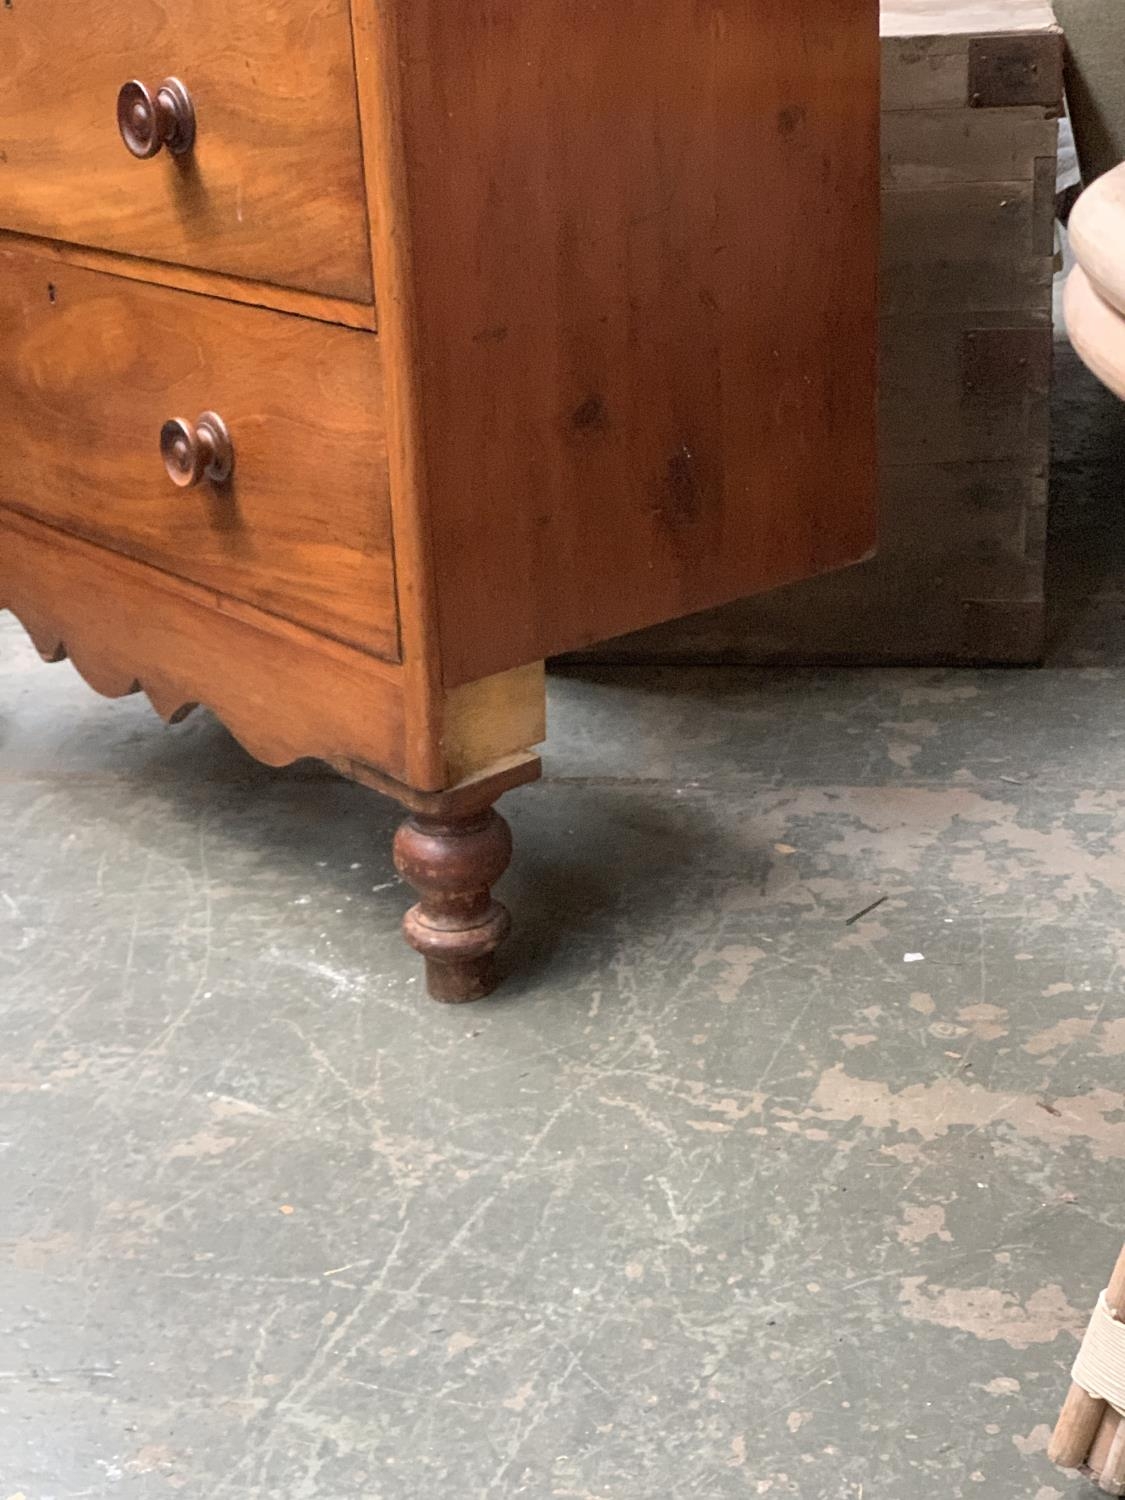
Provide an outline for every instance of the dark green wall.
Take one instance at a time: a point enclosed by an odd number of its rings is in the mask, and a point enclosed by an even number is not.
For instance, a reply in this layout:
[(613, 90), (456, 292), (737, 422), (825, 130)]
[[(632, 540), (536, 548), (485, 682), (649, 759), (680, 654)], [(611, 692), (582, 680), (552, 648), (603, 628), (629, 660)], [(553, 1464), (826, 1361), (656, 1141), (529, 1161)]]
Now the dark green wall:
[(1125, 0), (1054, 0), (1054, 8), (1067, 36), (1070, 59), (1067, 84), (1083, 176), (1087, 182), (1125, 160)]

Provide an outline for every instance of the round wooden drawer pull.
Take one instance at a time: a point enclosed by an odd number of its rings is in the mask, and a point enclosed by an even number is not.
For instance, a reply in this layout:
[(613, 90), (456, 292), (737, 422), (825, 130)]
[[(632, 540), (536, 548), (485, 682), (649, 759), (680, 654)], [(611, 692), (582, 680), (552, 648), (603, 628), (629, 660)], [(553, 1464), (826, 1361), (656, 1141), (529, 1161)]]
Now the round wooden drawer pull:
[(152, 158), (165, 146), (174, 156), (189, 152), (194, 144), (196, 127), (194, 107), (185, 85), (174, 77), (168, 77), (160, 84), (154, 96), (141, 81), (131, 80), (122, 86), (117, 97), (117, 120), (119, 131), (128, 150), (139, 159)]
[(168, 475), (178, 487), (185, 488), (199, 484), (204, 477), (219, 484), (229, 478), (233, 465), (233, 449), (229, 433), (223, 420), (214, 412), (204, 412), (194, 425), (180, 417), (164, 422), (160, 436), (161, 453)]

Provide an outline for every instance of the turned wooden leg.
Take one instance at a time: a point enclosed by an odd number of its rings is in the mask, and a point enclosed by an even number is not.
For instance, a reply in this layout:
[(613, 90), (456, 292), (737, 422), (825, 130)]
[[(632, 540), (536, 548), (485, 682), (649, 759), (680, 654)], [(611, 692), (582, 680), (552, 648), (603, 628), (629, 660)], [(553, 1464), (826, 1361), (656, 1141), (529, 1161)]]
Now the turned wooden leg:
[(422, 898), (404, 917), (403, 930), (407, 941), (424, 956), (429, 995), (436, 1000), (455, 1003), (475, 1000), (488, 994), (495, 988), (494, 952), (509, 932), (510, 918), (506, 908), (492, 898), (491, 887), (508, 866), (513, 848), (508, 823), (491, 807), (465, 817), (413, 814), (399, 828), (394, 843), (395, 868)]

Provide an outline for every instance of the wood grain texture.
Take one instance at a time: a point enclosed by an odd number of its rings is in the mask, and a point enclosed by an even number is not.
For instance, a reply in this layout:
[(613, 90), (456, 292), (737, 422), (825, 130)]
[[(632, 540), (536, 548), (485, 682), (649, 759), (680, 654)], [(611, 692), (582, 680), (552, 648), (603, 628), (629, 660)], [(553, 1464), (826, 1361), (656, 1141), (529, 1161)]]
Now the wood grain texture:
[(544, 663), (539, 662), (453, 688), (444, 696), (442, 735), (443, 753), (447, 774), (457, 782), (477, 768), (492, 763), (515, 750), (536, 746), (546, 738), (546, 699)]
[(1044, 648), (1045, 530), (1049, 452), (1049, 389), (1057, 127), (1054, 105), (972, 109), (968, 98), (968, 59), (977, 24), (1009, 28), (1004, 37), (1058, 37), (1047, 6), (1007, 7), (883, 6), (880, 510), (876, 558), (853, 568), (607, 643), (592, 654), (598, 661), (779, 663), (1028, 662), (1040, 659)]
[(374, 305), (264, 282), (119, 254), (0, 230), (0, 248), (33, 250), (38, 257), (146, 283), (197, 293), (251, 306), (256, 306), (372, 332), (377, 326)]
[[(0, 325), (5, 328), (5, 393), (0, 409), (0, 502), (173, 572), (393, 659), (398, 650), (379, 341), (366, 333), (120, 279), (40, 258), (24, 249), (0, 248)], [(192, 421), (207, 408), (217, 410), (230, 428), (236, 455), (231, 481), (179, 492), (164, 473), (157, 442), (163, 420), (180, 415)]]
[[(1053, 166), (1057, 147), (1058, 125), (1041, 107), (1015, 107), (998, 114), (965, 110), (920, 109), (887, 112), (882, 126), (883, 192), (939, 193), (944, 190), (983, 184), (1009, 183), (1023, 185), (1033, 180), (1037, 160), (1049, 159)], [(972, 220), (972, 231), (978, 235), (980, 252), (989, 248), (990, 235), (978, 209)], [(914, 255), (930, 262), (942, 252), (931, 244), (914, 243)], [(884, 226), (893, 216), (884, 211)], [(1011, 251), (1005, 246), (1005, 259), (1011, 259)], [(901, 247), (909, 253), (908, 240)], [(935, 212), (932, 200), (928, 211)]]
[(880, 549), (872, 561), (850, 570), (606, 643), (583, 659), (601, 663), (648, 664), (862, 665), (900, 663), (904, 660), (984, 664), (1032, 659), (1042, 648), (1044, 633), (1042, 533), (1047, 508), (1046, 462), (1037, 470), (1017, 457), (995, 462), (888, 465), (881, 477)]
[(386, 174), (396, 198), (383, 205), (409, 247), (402, 261), (421, 389), (411, 394), (422, 457), (414, 475), (416, 506), (428, 519), (444, 680), (448, 686), (862, 558), (874, 544), (875, 271), (878, 235), (878, 30), (874, 0), (705, 0), (688, 7), (676, 0), (494, 0), (389, 0), (379, 10), (385, 118), (394, 119), (402, 170)]
[[(78, 14), (68, 0), (37, 0), (0, 7), (0, 224), (9, 229), (366, 301), (372, 298), (348, 0), (316, 0), (294, 6), (275, 0), (193, 0), (189, 9), (168, 0), (88, 0)], [(193, 152), (176, 160), (164, 152), (148, 162), (133, 159), (118, 136), (114, 104), (119, 86), (136, 77), (153, 89), (169, 74), (183, 79), (195, 104), (199, 131)]]
[(439, 790), (429, 791), (421, 790), (409, 783), (384, 783), (367, 775), (365, 770), (354, 778), (394, 797), (413, 812), (436, 817), (465, 817), (490, 807), (499, 797), (508, 791), (538, 780), (543, 772), (540, 758), (531, 751), (520, 751), (504, 757), (456, 782), (450, 782)]
[[(458, 765), (450, 761), (426, 784), (418, 785), (409, 765), (403, 669), (274, 617), (0, 507), (0, 609), (14, 612), (47, 662), (70, 660), (94, 690), (114, 698), (143, 690), (163, 718), (175, 722), (200, 703), (211, 709), (254, 757), (277, 766), (306, 756), (323, 760), (342, 774), (399, 801), (412, 812), (429, 817), (470, 817), (485, 810), (504, 792), (538, 778), (541, 763), (522, 738), (529, 721), (505, 709), (510, 735), (494, 735), (473, 759), (462, 749)], [(530, 683), (524, 679), (510, 698), (528, 704)], [(478, 684), (485, 696), (507, 691)]]
[(243, 606), (232, 606), (207, 591), (0, 508), (0, 608), (14, 611), (46, 660), (69, 657), (94, 690), (112, 697), (142, 689), (165, 719), (178, 718), (195, 703), (210, 707), (253, 756), (277, 766), (305, 756), (318, 757), (352, 778), (372, 782), (374, 773), (405, 780), (403, 707), (400, 669)]
[(882, 105), (884, 120), (890, 112), (938, 109), (962, 111), (971, 106), (971, 49), (984, 38), (999, 38), (1019, 45), (1031, 39), (1048, 50), (1045, 57), (1059, 90), (1048, 105), (1053, 116), (1062, 106), (1061, 78), (1056, 67), (1063, 37), (1050, 5), (1036, 0), (949, 0), (927, 0), (916, 5), (906, 2), (882, 7), (883, 58)]
[(374, 277), (379, 290), (381, 344), (384, 352), (387, 433), (401, 645), (407, 702), (408, 756), (412, 779), (425, 786), (444, 773), (442, 746), (444, 707), (430, 500), (425, 474), (420, 321), (414, 265), (412, 226), (407, 212), (406, 161), (402, 131), (402, 81), (409, 59), (400, 49), (407, 44), (393, 6), (353, 0), (352, 17)]
[(402, 929), (408, 942), (424, 957), (429, 997), (449, 1004), (479, 1000), (493, 991), (498, 979), (493, 956), (511, 929), (508, 909), (492, 897), (491, 887), (505, 871), (513, 853), (509, 824), (492, 808), (468, 816), (432, 818), (414, 815), (397, 830), (394, 845), (395, 866), (402, 878), (417, 891), (421, 899), (405, 916)]

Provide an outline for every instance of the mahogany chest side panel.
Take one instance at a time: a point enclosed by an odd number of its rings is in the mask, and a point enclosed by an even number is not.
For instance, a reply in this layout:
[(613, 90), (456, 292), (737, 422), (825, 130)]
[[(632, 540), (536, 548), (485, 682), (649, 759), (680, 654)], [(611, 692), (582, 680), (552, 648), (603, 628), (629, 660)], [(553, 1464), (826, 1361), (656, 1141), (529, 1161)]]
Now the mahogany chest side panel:
[(387, 214), (407, 242), (419, 504), (428, 528), (442, 675), (448, 686), (857, 560), (874, 545), (876, 266), (878, 250), (878, 24), (876, 0), (490, 0), (387, 0), (378, 22), (401, 158)]

